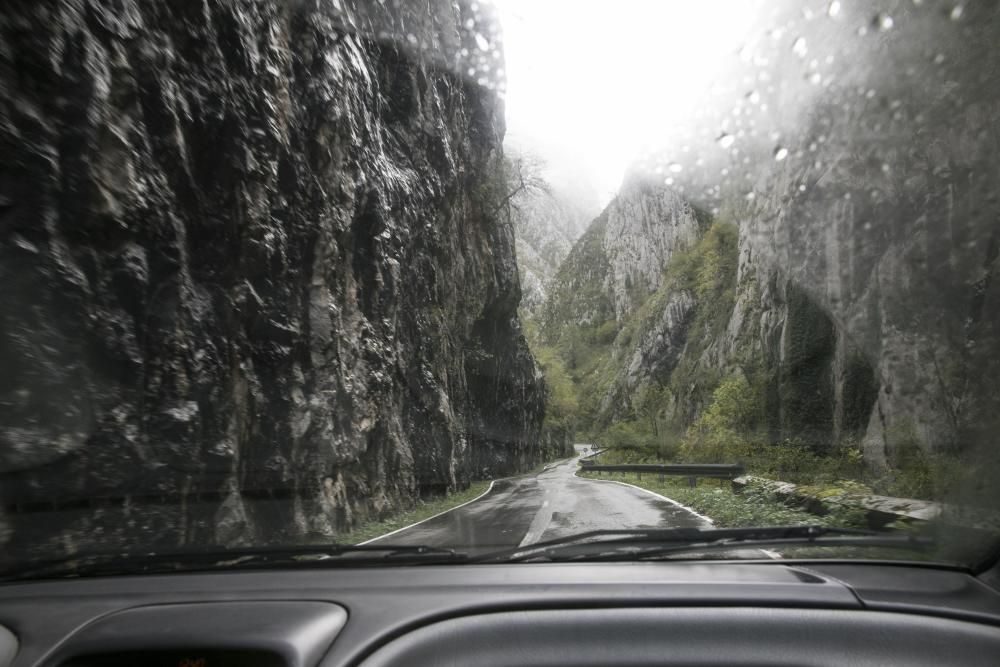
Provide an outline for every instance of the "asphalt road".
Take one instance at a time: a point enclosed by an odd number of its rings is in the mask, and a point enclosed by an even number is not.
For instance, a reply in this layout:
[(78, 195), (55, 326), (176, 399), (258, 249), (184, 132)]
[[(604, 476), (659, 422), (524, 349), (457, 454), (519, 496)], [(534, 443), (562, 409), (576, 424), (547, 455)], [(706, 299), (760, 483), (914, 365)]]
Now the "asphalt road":
[(536, 542), (592, 530), (645, 527), (701, 527), (710, 525), (704, 517), (649, 492), (614, 482), (579, 478), (574, 475), (584, 448), (577, 445), (578, 457), (549, 466), (541, 473), (497, 480), (488, 493), (473, 501), (438, 516), (371, 541), (397, 545), (424, 545), (477, 551), (529, 545)]

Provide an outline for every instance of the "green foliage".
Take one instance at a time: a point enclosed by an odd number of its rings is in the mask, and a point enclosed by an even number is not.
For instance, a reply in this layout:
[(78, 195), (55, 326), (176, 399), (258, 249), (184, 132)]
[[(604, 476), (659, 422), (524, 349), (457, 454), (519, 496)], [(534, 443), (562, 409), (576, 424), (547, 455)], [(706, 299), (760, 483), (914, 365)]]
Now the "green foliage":
[(594, 331), (593, 338), (593, 342), (599, 345), (610, 345), (615, 339), (618, 333), (618, 323), (614, 320), (609, 320), (601, 325)]
[(741, 373), (725, 379), (713, 392), (711, 403), (690, 427), (684, 437), (681, 453), (686, 460), (697, 461), (729, 462), (747, 458), (749, 454), (747, 446), (753, 430), (761, 424), (763, 412), (763, 393), (759, 384), (751, 384)]
[(921, 441), (915, 424), (909, 420), (901, 420), (887, 429), (886, 437), (890, 459), (894, 465), (876, 478), (873, 484), (877, 490), (887, 495), (899, 497), (942, 500), (954, 495), (970, 475), (970, 465), (954, 456), (940, 453), (929, 453)]
[(546, 400), (545, 427), (554, 430), (572, 431), (575, 427), (579, 405), (576, 389), (557, 350), (549, 347), (539, 345), (531, 349), (544, 375), (546, 390)]
[(703, 363), (703, 354), (725, 329), (735, 304), (738, 257), (738, 228), (730, 223), (715, 220), (698, 243), (690, 249), (676, 253), (666, 271), (663, 289), (671, 291), (682, 289), (690, 291), (698, 301), (695, 316), (688, 332), (685, 351), (671, 375), (668, 386), (673, 395), (684, 397), (684, 410), (675, 416), (676, 426), (685, 427), (693, 421), (723, 378), (718, 369)]
[(612, 449), (619, 450), (631, 450), (641, 452), (646, 452), (647, 456), (656, 450), (656, 442), (653, 435), (646, 425), (633, 421), (618, 421), (603, 431), (602, 444)]

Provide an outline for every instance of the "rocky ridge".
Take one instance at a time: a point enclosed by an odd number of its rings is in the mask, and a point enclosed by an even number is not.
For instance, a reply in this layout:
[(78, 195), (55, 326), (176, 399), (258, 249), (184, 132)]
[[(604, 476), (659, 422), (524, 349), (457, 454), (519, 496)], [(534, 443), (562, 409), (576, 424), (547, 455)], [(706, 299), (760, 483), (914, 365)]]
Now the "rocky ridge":
[(360, 522), (409, 505), (419, 496), (465, 486), (472, 478), (516, 473), (550, 455), (539, 441), (543, 389), (521, 331), (513, 227), (502, 201), (502, 114), (494, 83), (466, 75), (501, 47), (501, 36), (485, 7), (437, 0), (417, 10), (408, 3), (326, 2), (117, 2), (17, 4), (0, 16), (0, 146), (6, 159), (0, 170), (0, 276), (6, 296), (0, 309), (0, 402), (5, 416), (0, 431), (0, 541), (7, 556), (113, 547), (332, 540)]

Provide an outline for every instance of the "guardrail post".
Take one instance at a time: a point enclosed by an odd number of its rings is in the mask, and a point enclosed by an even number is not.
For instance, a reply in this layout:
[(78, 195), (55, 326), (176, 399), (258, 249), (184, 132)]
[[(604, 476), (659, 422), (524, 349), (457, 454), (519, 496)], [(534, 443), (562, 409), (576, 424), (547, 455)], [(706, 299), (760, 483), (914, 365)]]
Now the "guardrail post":
[(640, 470), (637, 474), (638, 480), (640, 480), (641, 482), (642, 477), (642, 473)]
[(658, 475), (659, 482), (663, 483), (665, 481), (665, 477), (664, 473), (660, 472)]
[(688, 479), (688, 486), (692, 488), (696, 487), (697, 485), (697, 478), (693, 476), (689, 476)]

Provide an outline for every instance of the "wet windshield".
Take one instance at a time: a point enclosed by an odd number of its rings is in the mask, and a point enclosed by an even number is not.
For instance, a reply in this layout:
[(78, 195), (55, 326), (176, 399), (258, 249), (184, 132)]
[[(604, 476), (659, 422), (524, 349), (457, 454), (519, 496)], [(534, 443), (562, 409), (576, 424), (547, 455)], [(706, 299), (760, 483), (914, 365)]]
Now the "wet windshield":
[[(979, 565), (994, 552), (1000, 532), (1000, 383), (1000, 158), (1000, 10), (996, 2), (911, 0), (806, 2), (494, 0), (286, 0), (189, 2), (8, 2), (0, 14), (0, 564), (5, 572), (95, 554), (109, 573), (151, 553), (183, 561), (198, 552), (232, 565), (259, 553), (294, 553), (319, 545), (383, 547), (391, 558), (471, 556), (571, 558), (712, 557), (720, 543), (727, 558), (899, 558)], [(709, 529), (815, 526), (793, 531), (709, 532)]]

